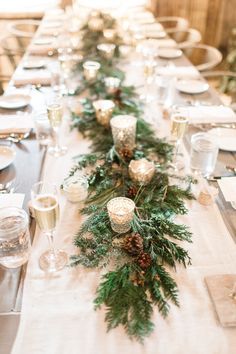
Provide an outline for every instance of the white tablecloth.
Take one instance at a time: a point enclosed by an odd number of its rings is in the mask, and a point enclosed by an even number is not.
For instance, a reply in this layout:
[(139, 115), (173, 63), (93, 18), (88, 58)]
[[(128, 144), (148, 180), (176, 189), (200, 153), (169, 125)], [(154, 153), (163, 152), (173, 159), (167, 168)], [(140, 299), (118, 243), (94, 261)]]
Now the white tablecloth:
[[(189, 203), (190, 210), (188, 215), (178, 217), (178, 221), (188, 225), (193, 233), (193, 243), (185, 245), (192, 259), (192, 265), (187, 268), (178, 267), (176, 273), (171, 271), (179, 287), (180, 308), (171, 305), (170, 315), (164, 320), (156, 309), (153, 318), (155, 328), (151, 336), (145, 340), (143, 345), (129, 339), (121, 327), (106, 333), (105, 309), (94, 311), (93, 304), (96, 288), (103, 272), (95, 269), (90, 270), (80, 266), (76, 268), (67, 268), (62, 271), (50, 276), (45, 275), (40, 269), (38, 263), (39, 256), (47, 247), (47, 240), (41, 233), (37, 232), (35, 237), (24, 286), (21, 321), (12, 354), (134, 354), (231, 354), (235, 353), (236, 343), (236, 328), (222, 328), (218, 320), (204, 282), (204, 277), (212, 274), (236, 273), (236, 247), (221, 217), (217, 206), (204, 207), (193, 201)], [(81, 135), (75, 131), (70, 132), (66, 121), (64, 126), (63, 143), (69, 147), (68, 154), (57, 159), (47, 155), (44, 172), (44, 180), (56, 182), (59, 186), (72, 164), (71, 158), (75, 155), (88, 151), (89, 142), (82, 139)], [(57, 246), (66, 249), (68, 253), (72, 254), (78, 251), (73, 245), (73, 238), (81, 223), (82, 218), (78, 211), (77, 206), (69, 203), (62, 194), (61, 199), (61, 217), (57, 232), (56, 241)], [(161, 120), (160, 115), (155, 111), (156, 126), (166, 131), (168, 124)], [(138, 77), (140, 68), (134, 67), (129, 69), (129, 82)]]

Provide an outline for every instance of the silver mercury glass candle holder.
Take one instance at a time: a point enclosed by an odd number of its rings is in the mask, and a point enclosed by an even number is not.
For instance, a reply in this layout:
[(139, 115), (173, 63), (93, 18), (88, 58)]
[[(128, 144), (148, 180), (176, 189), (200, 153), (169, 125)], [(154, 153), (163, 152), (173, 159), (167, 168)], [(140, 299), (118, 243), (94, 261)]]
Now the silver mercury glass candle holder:
[(144, 158), (143, 158), (139, 160), (131, 160), (131, 161), (129, 165), (129, 174), (131, 178), (134, 182), (138, 182), (139, 184), (143, 184), (145, 185), (149, 183), (153, 177), (155, 172), (155, 167), (154, 163)]
[(103, 31), (103, 35), (106, 40), (110, 42), (113, 42), (115, 38), (117, 33), (115, 29), (104, 29)]
[(134, 214), (135, 204), (131, 199), (124, 197), (118, 197), (110, 200), (107, 204), (107, 208), (112, 230), (118, 233), (125, 233), (129, 231), (131, 227), (131, 223), (133, 219)]
[(135, 148), (136, 130), (137, 119), (133, 116), (127, 115), (118, 115), (114, 117), (113, 117), (110, 122), (114, 144), (117, 151), (124, 149), (131, 151)]
[(87, 61), (83, 63), (84, 75), (86, 80), (88, 81), (92, 81), (96, 79), (97, 77), (98, 72), (101, 66), (99, 62), (93, 61)]
[(113, 77), (106, 77), (104, 80), (105, 85), (107, 92), (107, 93), (111, 94), (115, 94), (118, 90), (120, 86), (121, 80), (119, 78)]
[(97, 44), (97, 49), (105, 59), (111, 59), (114, 55), (115, 48), (116, 46), (115, 44), (107, 43), (102, 43), (98, 45)]
[(111, 115), (112, 115), (115, 105), (113, 101), (111, 100), (98, 100), (93, 102), (93, 108), (94, 106), (97, 121), (102, 125), (106, 127), (108, 127), (110, 124)]

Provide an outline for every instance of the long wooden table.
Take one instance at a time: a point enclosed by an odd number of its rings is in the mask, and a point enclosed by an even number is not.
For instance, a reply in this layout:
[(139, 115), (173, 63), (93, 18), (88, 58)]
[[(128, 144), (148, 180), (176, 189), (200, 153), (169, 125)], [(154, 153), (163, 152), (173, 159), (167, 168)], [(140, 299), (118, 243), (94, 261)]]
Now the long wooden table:
[[(0, 342), (1, 354), (9, 354), (11, 345), (16, 332), (19, 319), (15, 314), (20, 312), (20, 308), (21, 300), (19, 296), (19, 284), (22, 284), (20, 275), (25, 273), (20, 270), (13, 271), (0, 269), (0, 294), (4, 294), (3, 300), (0, 305)], [(15, 191), (26, 193), (26, 204), (29, 197), (29, 193), (31, 185), (38, 180), (42, 169), (43, 153), (39, 148), (35, 139), (29, 139), (17, 145), (18, 157), (16, 161), (11, 167), (0, 173), (0, 183), (15, 174), (16, 178), (15, 183)], [(224, 202), (223, 198), (219, 198), (218, 203), (223, 216), (224, 216), (231, 235), (235, 238), (236, 232), (236, 226), (233, 221), (235, 217), (235, 212), (228, 204)], [(235, 155), (230, 153), (220, 153), (216, 174), (228, 173), (224, 168), (224, 164), (236, 164)], [(82, 141), (80, 136), (74, 132), (71, 139), (73, 140), (69, 146), (69, 157), (75, 155), (75, 151), (83, 151), (85, 142)], [(209, 90), (207, 93), (200, 96), (198, 98), (213, 104), (219, 104), (219, 99), (213, 90)], [(174, 103), (179, 104), (186, 102), (186, 97), (176, 91)], [(182, 58), (175, 60), (175, 65), (189, 65), (187, 58)], [(50, 172), (49, 168), (51, 159), (46, 161), (46, 172)], [(85, 353), (89, 353), (88, 348), (78, 348)], [(99, 354), (104, 354), (108, 353), (104, 346), (104, 352), (98, 351)], [(59, 169), (59, 164), (55, 161), (55, 168)], [(34, 265), (35, 261), (32, 260), (28, 266)], [(186, 146), (190, 143), (187, 135)], [(33, 248), (33, 255), (35, 255), (35, 245)], [(68, 144), (70, 138), (65, 138)], [(63, 209), (63, 216), (66, 212), (66, 209)], [(61, 177), (59, 171), (58, 182)], [(83, 273), (86, 277), (87, 270)], [(162, 354), (159, 350), (155, 353)], [(99, 321), (105, 321), (101, 317)], [(141, 349), (137, 348), (138, 354)], [(65, 350), (60, 353), (67, 353)], [(114, 352), (119, 352), (118, 348)], [(144, 349), (142, 353), (147, 353)], [(195, 249), (191, 248), (192, 252)], [(55, 283), (55, 286), (60, 284)], [(37, 237), (37, 244), (39, 242)], [(102, 326), (104, 331), (104, 324)], [(180, 350), (183, 351), (184, 347)], [(6, 324), (9, 324), (8, 328)], [(158, 341), (158, 335), (156, 340)]]

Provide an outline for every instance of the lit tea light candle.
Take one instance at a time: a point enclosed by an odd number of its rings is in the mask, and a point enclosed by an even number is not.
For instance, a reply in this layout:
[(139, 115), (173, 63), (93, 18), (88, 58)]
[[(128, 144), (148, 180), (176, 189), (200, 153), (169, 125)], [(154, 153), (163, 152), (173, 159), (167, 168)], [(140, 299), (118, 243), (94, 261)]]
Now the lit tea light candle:
[(95, 110), (97, 121), (102, 125), (106, 127), (108, 127), (110, 123), (111, 116), (113, 112), (115, 105), (113, 101), (111, 100), (98, 100), (92, 103)]
[(129, 231), (131, 227), (131, 223), (133, 219), (134, 214), (135, 204), (131, 199), (124, 197), (118, 197), (110, 200), (107, 204), (107, 208), (112, 230), (118, 233), (125, 233)]
[(116, 36), (116, 32), (117, 33), (115, 29), (105, 29), (104, 28), (103, 33), (104, 38), (110, 42), (114, 41), (114, 40)]
[(95, 17), (92, 17), (88, 22), (88, 26), (91, 31), (96, 32), (102, 31), (104, 27), (104, 23), (103, 19)]
[(101, 66), (100, 63), (99, 63), (95, 61), (86, 61), (83, 65), (85, 79), (89, 81), (96, 79), (98, 72)]
[(107, 90), (108, 93), (111, 94), (115, 94), (118, 90), (120, 86), (121, 80), (119, 78), (113, 77), (106, 77), (104, 80), (105, 86)]
[(80, 174), (76, 173), (74, 175), (65, 179), (63, 183), (63, 190), (68, 200), (69, 201), (73, 203), (83, 203), (86, 199), (88, 195), (88, 182), (86, 177)]
[(116, 47), (115, 44), (104, 43), (100, 43), (102, 44), (97, 45), (97, 48), (98, 50), (104, 58), (109, 59), (111, 59), (112, 58), (114, 54), (115, 48)]
[(150, 182), (154, 175), (155, 171), (155, 167), (154, 163), (144, 158), (143, 158), (139, 160), (132, 160), (129, 165), (129, 174), (132, 180), (141, 184), (147, 184)]
[(137, 119), (133, 116), (127, 115), (119, 115), (114, 117), (113, 117), (110, 122), (111, 125), (114, 144), (117, 150), (127, 149), (127, 150), (131, 151), (133, 150), (135, 146), (136, 130)]

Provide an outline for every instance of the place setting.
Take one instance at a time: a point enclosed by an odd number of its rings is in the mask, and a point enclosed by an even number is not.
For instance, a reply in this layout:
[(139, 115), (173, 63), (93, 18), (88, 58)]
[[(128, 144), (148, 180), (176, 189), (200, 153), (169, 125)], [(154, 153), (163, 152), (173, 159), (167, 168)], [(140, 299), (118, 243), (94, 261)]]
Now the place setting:
[(26, 94), (18, 93), (14, 93), (10, 94), (11, 93), (7, 94), (3, 95), (5, 96), (0, 96), (0, 108), (7, 110), (14, 110), (21, 109), (26, 107), (30, 104), (31, 100), (31, 96)]

